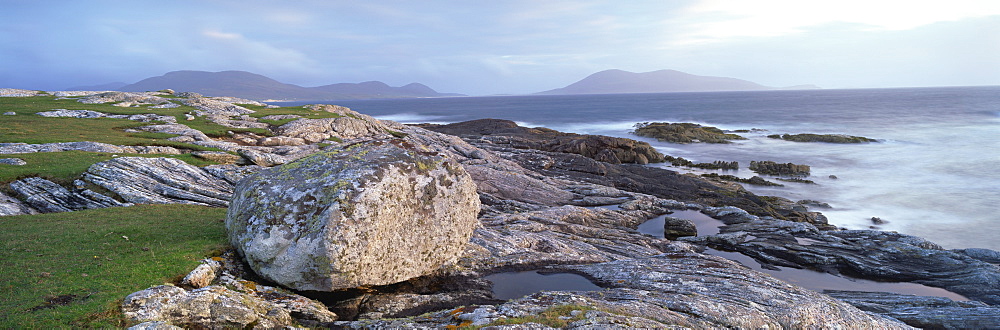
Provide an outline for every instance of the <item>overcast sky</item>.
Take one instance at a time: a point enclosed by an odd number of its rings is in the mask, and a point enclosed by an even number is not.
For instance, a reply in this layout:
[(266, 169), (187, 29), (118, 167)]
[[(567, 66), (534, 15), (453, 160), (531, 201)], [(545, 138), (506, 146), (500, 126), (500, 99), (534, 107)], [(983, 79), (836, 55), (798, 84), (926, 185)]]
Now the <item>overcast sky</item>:
[(240, 0), (78, 1), (4, 0), (0, 16), (0, 87), (54, 90), (119, 81), (129, 83), (175, 70), (242, 70), (262, 74), (283, 82), (309, 87), (334, 83), (378, 80), (396, 86), (418, 81), (439, 91), (475, 95), (528, 93), (562, 87), (598, 71), (612, 68), (636, 72), (672, 69), (694, 74), (740, 78), (771, 86), (814, 84), (828, 88), (1000, 85), (1000, 1), (849, 0), (821, 1), (796, 0), (514, 1), (260, 1)]

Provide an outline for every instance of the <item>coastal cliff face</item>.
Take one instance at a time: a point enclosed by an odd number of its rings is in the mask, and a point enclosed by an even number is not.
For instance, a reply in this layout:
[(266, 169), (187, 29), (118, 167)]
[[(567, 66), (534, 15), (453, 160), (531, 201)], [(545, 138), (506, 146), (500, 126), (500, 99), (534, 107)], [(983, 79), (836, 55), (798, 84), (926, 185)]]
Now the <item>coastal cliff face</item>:
[[(230, 207), (229, 233), (237, 249), (195, 270), (186, 282), (139, 291), (126, 298), (121, 308), (131, 324), (140, 326), (231, 327), (270, 326), (430, 328), (540, 322), (550, 317), (564, 327), (717, 328), (910, 328), (891, 316), (905, 315), (905, 306), (897, 305), (874, 309), (860, 297), (841, 300), (787, 283), (724, 258), (703, 253), (706, 247), (742, 252), (764, 263), (826, 270), (847, 269), (872, 279), (913, 281), (955, 290), (980, 303), (948, 305), (951, 315), (965, 315), (949, 325), (986, 324), (1000, 315), (996, 300), (1000, 259), (985, 251), (948, 251), (915, 237), (874, 231), (844, 231), (825, 224), (822, 216), (790, 201), (753, 195), (743, 189), (640, 164), (659, 155), (636, 140), (614, 141), (541, 129), (536, 132), (500, 121), (447, 126), (443, 129), (475, 128), (461, 137), (372, 118), (344, 108), (318, 106), (309, 111), (336, 112), (349, 120), (326, 120), (299, 130), (301, 136), (274, 135), (302, 140), (288, 145), (261, 145), (260, 138), (212, 138), (183, 124), (162, 123), (138, 127), (137, 131), (171, 133), (176, 139), (217, 148), (240, 158), (237, 164), (198, 167), (173, 164), (181, 171), (161, 170), (168, 161), (119, 158), (93, 165), (78, 186), (63, 189), (94, 201), (106, 198), (121, 203), (200, 203)], [(373, 262), (343, 275), (366, 279), (319, 287), (283, 281), (260, 266), (266, 260), (251, 250), (273, 247), (294, 265), (326, 258), (319, 254), (289, 255), (300, 247), (244, 243), (244, 237), (305, 243), (283, 228), (298, 225), (358, 246), (355, 260), (372, 257), (361, 245), (405, 259), (402, 264)], [(581, 274), (603, 289), (599, 291), (559, 291), (535, 293), (508, 301), (496, 300), (484, 276), (518, 270)], [(719, 233), (673, 240), (642, 234), (635, 229), (650, 218), (691, 209), (725, 222)], [(260, 121), (229, 105), (198, 101), (203, 116), (219, 123), (247, 125)], [(43, 210), (35, 205), (64, 205), (58, 198), (27, 206), (21, 198), (3, 198), (4, 210)], [(407, 252), (445, 251), (418, 267)], [(392, 209), (380, 226), (360, 223), (379, 219), (373, 213)], [(325, 186), (330, 194), (313, 196), (303, 191)], [(100, 183), (104, 190), (88, 193), (83, 188)], [(380, 181), (393, 189), (356, 189), (377, 186)], [(48, 185), (28, 179), (24, 187)], [(341, 264), (329, 263), (328, 276)], [(423, 220), (435, 229), (411, 224)], [(933, 265), (947, 258), (947, 269)], [(423, 235), (424, 230), (454, 230)], [(296, 121), (267, 128), (275, 131)], [(350, 218), (364, 209), (364, 217)], [(372, 274), (388, 276), (373, 281)]]

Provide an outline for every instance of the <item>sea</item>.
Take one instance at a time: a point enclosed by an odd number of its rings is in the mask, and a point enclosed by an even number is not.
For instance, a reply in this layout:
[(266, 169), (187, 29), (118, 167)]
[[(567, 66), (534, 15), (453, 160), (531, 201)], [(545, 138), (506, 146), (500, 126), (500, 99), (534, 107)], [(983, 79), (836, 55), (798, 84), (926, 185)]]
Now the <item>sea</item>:
[[(833, 225), (849, 229), (881, 229), (919, 236), (947, 248), (986, 248), (1000, 251), (1000, 86), (979, 87), (801, 90), (638, 94), (501, 96), (273, 103), (282, 106), (318, 103), (338, 104), (377, 118), (409, 123), (448, 123), (485, 118), (509, 119), (527, 127), (545, 127), (566, 132), (624, 137), (648, 142), (665, 154), (698, 162), (739, 161), (739, 171), (708, 171), (674, 167), (668, 164), (650, 164), (681, 172), (730, 174), (746, 178), (758, 175), (747, 168), (751, 160), (810, 165), (813, 184), (782, 182), (783, 187), (744, 186), (755, 193), (798, 200), (814, 200), (830, 204), (830, 209), (819, 209)], [(674, 144), (632, 135), (635, 124), (645, 122), (688, 122), (730, 130), (751, 130), (743, 140), (728, 144)], [(807, 143), (771, 139), (766, 135), (787, 133), (845, 134), (878, 139), (877, 143), (853, 144)], [(872, 216), (886, 221), (875, 225)]]

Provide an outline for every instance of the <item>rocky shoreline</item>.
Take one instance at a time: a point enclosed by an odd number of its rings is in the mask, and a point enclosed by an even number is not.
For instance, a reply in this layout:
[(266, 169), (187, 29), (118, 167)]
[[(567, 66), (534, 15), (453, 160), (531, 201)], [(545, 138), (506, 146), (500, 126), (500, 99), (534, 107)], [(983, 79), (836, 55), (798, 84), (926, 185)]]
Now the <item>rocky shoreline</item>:
[[(275, 262), (259, 256), (247, 264), (247, 249), (232, 251), (222, 258), (207, 259), (182, 282), (139, 291), (124, 299), (123, 313), (136, 328), (201, 327), (238, 327), (435, 328), (494, 325), (503, 328), (508, 321), (540, 327), (546, 314), (573, 328), (633, 327), (748, 328), (858, 327), (875, 328), (972, 328), (1000, 326), (1000, 252), (981, 249), (946, 250), (921, 238), (876, 230), (840, 230), (805, 203), (752, 194), (738, 185), (641, 165), (667, 159), (641, 141), (519, 127), (511, 121), (488, 120), (418, 127), (378, 120), (342, 107), (312, 106), (313, 111), (335, 112), (343, 116), (335, 119), (298, 119), (274, 128), (275, 137), (237, 142), (209, 137), (180, 123), (144, 125), (142, 131), (177, 134), (176, 139), (225, 150), (237, 164), (196, 167), (168, 158), (118, 158), (95, 164), (70, 188), (37, 177), (12, 182), (16, 196), (0, 195), (0, 208), (5, 215), (63, 211), (144, 203), (183, 203), (230, 207), (230, 213), (252, 210), (247, 201), (244, 185), (255, 180), (270, 180), (285, 173), (314, 173), (293, 182), (330, 175), (334, 199), (298, 197), (286, 200), (253, 197), (252, 203), (274, 206), (291, 214), (265, 219), (291, 219), (291, 227), (318, 228), (310, 216), (336, 209), (347, 219), (385, 201), (360, 202), (359, 196), (393, 196), (404, 191), (420, 191), (420, 196), (467, 196), (478, 201), (456, 209), (471, 210), (476, 224), (460, 249), (422, 263), (419, 273), (385, 281), (367, 279), (340, 287), (305, 286), (294, 292), (279, 276), (260, 273), (259, 267)], [(971, 299), (967, 302), (884, 293), (816, 292), (798, 287), (726, 259), (704, 253), (706, 248), (743, 253), (764, 265), (810, 269), (879, 281), (912, 282), (946, 289)], [(541, 292), (504, 302), (494, 298), (486, 275), (522, 270), (580, 274), (604, 290)], [(635, 228), (652, 217), (692, 209), (724, 222), (718, 234), (669, 239), (641, 234)], [(249, 116), (238, 100), (192, 97), (183, 102), (199, 107), (199, 115), (233, 127), (271, 127)], [(405, 162), (422, 166), (393, 165), (355, 178), (302, 170), (320, 154), (340, 155), (344, 161), (380, 168), (400, 153), (430, 158)], [(373, 247), (406, 241), (403, 236), (367, 237), (362, 233), (383, 230), (388, 224), (344, 236), (325, 229), (318, 231), (347, 242), (372, 242)], [(406, 167), (413, 179), (388, 180), (418, 184), (419, 190), (374, 184)], [(407, 272), (373, 269), (394, 264), (374, 262), (356, 270), (366, 276), (398, 275)], [(393, 213), (437, 212), (436, 199), (427, 199), (414, 210)], [(8, 153), (44, 151), (44, 147), (0, 146)], [(426, 226), (406, 219), (408, 227), (394, 235), (417, 232)], [(445, 193), (467, 179), (475, 191)], [(165, 104), (153, 98), (114, 98), (146, 100), (151, 107)], [(276, 244), (267, 238), (294, 234), (263, 237), (254, 247)], [(358, 189), (357, 195), (337, 193), (352, 185)], [(434, 173), (437, 164), (447, 164), (453, 168)], [(399, 151), (384, 151), (387, 145), (405, 146)], [(424, 178), (441, 179), (429, 187)]]

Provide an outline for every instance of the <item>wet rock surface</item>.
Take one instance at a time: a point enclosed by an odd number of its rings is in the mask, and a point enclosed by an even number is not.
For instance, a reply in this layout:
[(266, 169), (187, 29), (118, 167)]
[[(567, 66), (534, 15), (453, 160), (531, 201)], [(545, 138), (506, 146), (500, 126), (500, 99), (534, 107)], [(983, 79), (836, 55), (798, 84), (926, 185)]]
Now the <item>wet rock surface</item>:
[(751, 161), (749, 168), (750, 170), (761, 174), (774, 175), (806, 176), (810, 176), (810, 168), (808, 165), (804, 165), (789, 163), (779, 163), (772, 161)]
[(823, 293), (848, 303), (862, 310), (893, 318), (915, 327), (930, 329), (984, 329), (996, 327), (1000, 316), (1000, 307), (988, 305), (978, 301), (953, 301), (946, 298), (909, 295), (881, 292), (835, 291), (827, 290)]
[(973, 258), (959, 250), (946, 250), (935, 244), (921, 238), (892, 232), (872, 230), (833, 230), (821, 231), (811, 224), (762, 218), (750, 215), (741, 210), (725, 208), (709, 208), (705, 211), (726, 223), (719, 235), (684, 239), (722, 250), (740, 252), (766, 265), (811, 269), (878, 281), (913, 282), (946, 289), (972, 299), (995, 305), (1000, 303), (1000, 268), (997, 264)]
[(801, 134), (775, 134), (766, 136), (769, 138), (797, 142), (814, 142), (837, 143), (844, 144), (861, 143), (878, 142), (878, 140), (859, 136), (854, 136), (842, 134), (819, 134), (803, 133)]
[(491, 143), (509, 146), (513, 148), (524, 149), (533, 149), (546, 151), (577, 154), (600, 161), (614, 164), (629, 163), (645, 164), (661, 162), (665, 160), (664, 156), (647, 143), (630, 139), (596, 135), (584, 135), (561, 132), (545, 128), (533, 128), (521, 127), (512, 121), (496, 119), (482, 119), (444, 125), (421, 125), (426, 129), (447, 134), (472, 138), (479, 137)]
[(257, 273), (284, 286), (300, 290), (325, 291), (369, 285), (385, 285), (427, 274), (456, 259), (465, 246), (476, 224), (479, 202), (473, 181), (461, 166), (439, 155), (401, 140), (388, 140), (354, 145), (322, 152), (283, 166), (255, 173), (239, 182), (226, 222), (231, 242)]

